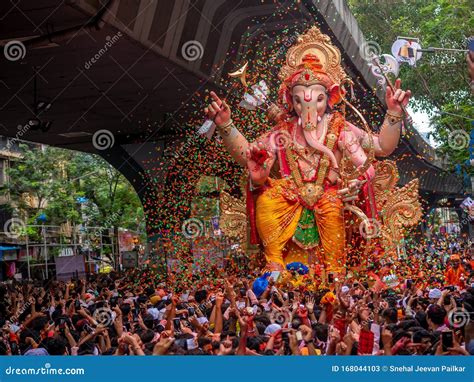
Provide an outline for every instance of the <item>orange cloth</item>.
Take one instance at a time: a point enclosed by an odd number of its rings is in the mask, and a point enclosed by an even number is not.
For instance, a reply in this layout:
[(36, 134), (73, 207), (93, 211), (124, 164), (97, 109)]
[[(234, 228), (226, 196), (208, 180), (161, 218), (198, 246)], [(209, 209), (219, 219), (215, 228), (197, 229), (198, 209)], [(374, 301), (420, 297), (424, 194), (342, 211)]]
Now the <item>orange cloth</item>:
[(291, 190), (294, 189), (294, 183), (288, 179), (270, 180), (270, 187), (257, 197), (256, 204), (256, 222), (257, 230), (262, 241), (267, 262), (274, 262), (283, 265), (297, 261), (308, 264), (310, 255), (320, 256), (325, 265), (327, 272), (342, 272), (345, 262), (344, 250), (345, 242), (345, 235), (343, 215), (343, 204), (335, 188), (328, 188), (315, 205), (315, 215), (320, 237), (320, 243), (318, 247), (312, 250), (304, 250), (298, 246), (291, 240), (296, 230), (303, 208)]
[(336, 296), (331, 292), (327, 292), (321, 299), (321, 304), (324, 305), (329, 304), (333, 304), (336, 300)]
[(459, 266), (456, 270), (450, 267), (446, 272), (445, 275), (446, 283), (449, 285), (456, 285), (460, 287), (464, 287), (464, 281), (461, 281), (461, 275), (464, 275), (465, 280), (467, 277), (467, 273), (465, 269), (460, 265)]

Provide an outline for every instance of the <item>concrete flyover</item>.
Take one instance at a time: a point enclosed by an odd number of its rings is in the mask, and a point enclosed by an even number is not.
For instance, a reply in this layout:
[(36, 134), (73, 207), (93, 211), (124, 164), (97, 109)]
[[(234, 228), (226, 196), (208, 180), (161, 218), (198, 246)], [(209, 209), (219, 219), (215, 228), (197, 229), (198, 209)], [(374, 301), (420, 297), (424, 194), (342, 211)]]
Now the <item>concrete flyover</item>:
[[(345, 69), (355, 80), (356, 97), (363, 101), (358, 105), (370, 115), (383, 115), (383, 94), (374, 91), (376, 82), (358, 48), (365, 42), (362, 33), (344, 1), (301, 1), (275, 2), (271, 0), (178, 0), (174, 1), (142, 0), (133, 1), (119, 0), (78, 0), (59, 3), (53, 0), (32, 0), (16, 3), (4, 2), (0, 4), (0, 41), (3, 45), (12, 40), (20, 40), (26, 48), (24, 57), (16, 61), (0, 56), (0, 135), (18, 139), (18, 126), (25, 126), (29, 120), (39, 120), (41, 125), (26, 129), (20, 139), (99, 154), (123, 173), (133, 185), (144, 203), (149, 221), (163, 219), (166, 206), (148, 203), (172, 191), (169, 187), (178, 175), (170, 170), (172, 160), (167, 154), (179, 145), (185, 127), (195, 106), (201, 102), (198, 96), (208, 89), (220, 89), (225, 75), (245, 59), (252, 60), (251, 47), (272, 47), (278, 35), (294, 36), (317, 22), (342, 51)], [(459, 196), (463, 189), (460, 180), (440, 168), (433, 150), (412, 127), (408, 127), (408, 133), (393, 156), (399, 163), (402, 185), (415, 176), (421, 179), (421, 192), (426, 198)], [(94, 133), (107, 129), (112, 135), (114, 145), (103, 148), (93, 144)], [(197, 41), (203, 47), (194, 61), (183, 58), (183, 47), (191, 41)], [(240, 171), (232, 170), (216, 173), (233, 185)], [(369, 122), (376, 127), (380, 122), (379, 117), (370, 117)], [(40, 102), (51, 103), (50, 110), (45, 110), (38, 106)], [(192, 193), (182, 193), (179, 197), (189, 201)], [(212, 175), (212, 166), (198, 170)], [(187, 212), (178, 212), (175, 219), (182, 219)], [(149, 224), (150, 234), (156, 226)], [(189, 178), (191, 184), (197, 179)]]

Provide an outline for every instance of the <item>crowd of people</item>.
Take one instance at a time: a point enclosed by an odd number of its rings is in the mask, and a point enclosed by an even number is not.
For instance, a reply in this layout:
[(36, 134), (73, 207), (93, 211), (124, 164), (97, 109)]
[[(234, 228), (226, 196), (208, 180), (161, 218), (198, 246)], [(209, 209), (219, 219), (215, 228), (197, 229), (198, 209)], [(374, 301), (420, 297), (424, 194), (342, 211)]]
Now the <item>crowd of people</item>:
[(0, 286), (0, 322), (2, 329), (0, 355), (344, 355), (473, 355), (474, 349), (474, 259), (469, 248), (446, 248), (446, 242), (435, 242), (426, 249), (415, 245), (396, 263), (386, 263), (378, 269), (361, 274), (352, 273), (317, 284), (313, 282), (311, 274), (301, 275), (298, 269), (282, 273), (250, 274), (245, 275), (221, 271), (201, 283), (196, 276), (194, 286), (174, 283), (172, 275), (168, 275), (167, 282), (149, 268), (104, 275), (89, 275), (85, 280), (57, 281), (8, 281)]

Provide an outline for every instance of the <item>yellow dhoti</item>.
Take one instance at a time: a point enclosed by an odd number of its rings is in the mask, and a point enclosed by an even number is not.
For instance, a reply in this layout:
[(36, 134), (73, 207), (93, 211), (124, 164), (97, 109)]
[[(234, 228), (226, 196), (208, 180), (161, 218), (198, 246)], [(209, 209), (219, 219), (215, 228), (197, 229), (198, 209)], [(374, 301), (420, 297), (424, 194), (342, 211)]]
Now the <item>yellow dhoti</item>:
[(294, 191), (295, 187), (293, 181), (286, 179), (280, 179), (270, 181), (271, 186), (256, 199), (256, 227), (264, 246), (264, 252), (268, 262), (274, 262), (283, 265), (297, 261), (308, 265), (309, 255), (316, 256), (323, 264), (327, 271), (338, 273), (342, 271), (345, 263), (345, 236), (343, 216), (343, 203), (337, 195), (336, 189), (330, 188), (324, 192), (313, 208), (320, 239), (319, 245), (312, 249), (303, 249), (292, 240), (296, 230), (304, 208)]

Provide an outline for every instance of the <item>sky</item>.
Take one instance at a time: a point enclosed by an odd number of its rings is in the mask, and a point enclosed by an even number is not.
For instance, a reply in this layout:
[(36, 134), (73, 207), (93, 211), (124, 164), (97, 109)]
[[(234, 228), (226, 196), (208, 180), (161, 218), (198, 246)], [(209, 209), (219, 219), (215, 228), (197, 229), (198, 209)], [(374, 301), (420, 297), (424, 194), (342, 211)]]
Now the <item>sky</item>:
[(408, 111), (412, 118), (414, 126), (418, 132), (423, 135), (424, 138), (429, 142), (431, 146), (436, 147), (438, 146), (432, 137), (428, 139), (426, 136), (426, 134), (434, 130), (430, 124), (430, 119), (429, 115), (425, 112), (419, 111), (414, 111), (412, 108), (408, 107)]

